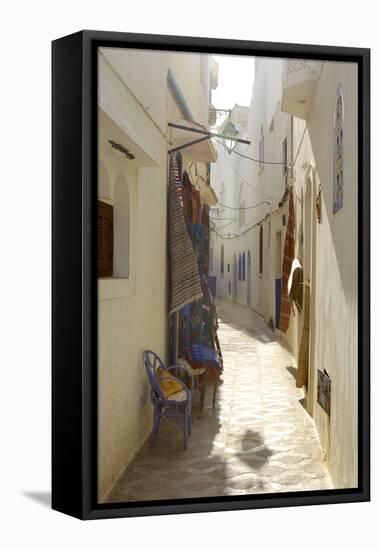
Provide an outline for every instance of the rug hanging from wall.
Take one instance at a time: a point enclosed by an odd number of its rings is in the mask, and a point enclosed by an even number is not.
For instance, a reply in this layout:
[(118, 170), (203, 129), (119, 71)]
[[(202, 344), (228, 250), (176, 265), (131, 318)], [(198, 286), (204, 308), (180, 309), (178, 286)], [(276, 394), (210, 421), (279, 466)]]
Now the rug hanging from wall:
[(295, 221), (294, 208), (293, 191), (291, 187), (289, 194), (289, 205), (287, 226), (285, 239), (282, 269), (281, 300), (281, 312), (279, 328), (282, 332), (286, 333), (289, 327), (291, 310), (291, 301), (288, 292), (288, 280), (290, 275), (292, 263), (295, 256)]
[(203, 297), (197, 261), (195, 253), (186, 226), (180, 190), (180, 176), (179, 169), (174, 154), (170, 154), (169, 175), (168, 210), (168, 237), (169, 259), (170, 291), (170, 297), (169, 312), (172, 313), (176, 312), (186, 305)]

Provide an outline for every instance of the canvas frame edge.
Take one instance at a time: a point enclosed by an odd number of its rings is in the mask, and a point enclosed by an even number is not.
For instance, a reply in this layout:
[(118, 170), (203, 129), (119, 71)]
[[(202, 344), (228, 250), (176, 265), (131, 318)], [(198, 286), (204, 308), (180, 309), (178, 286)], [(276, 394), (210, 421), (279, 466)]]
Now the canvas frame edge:
[[(198, 37), (185, 37), (97, 31), (82, 31), (53, 41), (52, 138), (52, 209), (53, 213), (52, 322), (52, 508), (81, 519), (93, 519), (220, 511), (370, 501), (370, 49), (362, 48), (247, 41)], [(95, 240), (96, 224), (96, 189), (97, 138), (97, 48), (103, 45), (121, 47), (169, 50), (239, 55), (263, 55), (267, 57), (294, 57), (358, 62), (358, 162), (359, 304), (358, 308), (359, 370), (359, 488), (351, 489), (201, 499), (120, 504), (97, 504), (97, 497), (97, 298)], [(74, 103), (62, 102), (62, 86)], [(72, 198), (79, 188), (81, 192), (80, 201), (73, 203)], [(69, 409), (64, 395), (72, 391)], [(63, 215), (63, 207), (70, 207), (70, 215)], [(74, 128), (80, 128), (80, 135), (73, 138)], [(64, 165), (68, 158), (72, 159), (70, 168)], [(73, 55), (77, 62), (72, 70)], [(63, 264), (68, 255), (70, 262)], [(74, 254), (70, 249), (74, 242)]]

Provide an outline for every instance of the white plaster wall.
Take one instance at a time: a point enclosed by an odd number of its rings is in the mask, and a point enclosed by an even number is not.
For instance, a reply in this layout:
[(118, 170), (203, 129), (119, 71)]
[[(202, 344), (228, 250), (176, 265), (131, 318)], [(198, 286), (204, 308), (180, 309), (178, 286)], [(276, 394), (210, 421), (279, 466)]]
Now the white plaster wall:
[(208, 61), (207, 57), (191, 53), (176, 54), (178, 53), (169, 53), (169, 65), (190, 107), (194, 120), (208, 127), (208, 106), (209, 82), (205, 75), (208, 71)]
[[(122, 51), (118, 48), (101, 48), (99, 59), (99, 73), (106, 75), (105, 71), (107, 68), (104, 59), (109, 63), (114, 70), (115, 76), (110, 82), (115, 91), (120, 88), (116, 83), (117, 79), (123, 82), (125, 89), (130, 90), (137, 100), (147, 108), (152, 117), (165, 133), (166, 129), (166, 112), (164, 108), (166, 100), (166, 88), (167, 70), (169, 62), (169, 56), (168, 52), (153, 52), (146, 50), (128, 50), (126, 56), (126, 50)], [(128, 112), (128, 118), (134, 117), (139, 121), (140, 117), (138, 110), (133, 109)], [(152, 54), (155, 60), (152, 63)], [(105, 84), (105, 78), (101, 81)], [(147, 139), (151, 140), (151, 135)]]
[[(300, 222), (300, 206), (301, 188), (305, 197), (306, 185), (312, 186), (312, 207), (314, 215), (315, 199), (320, 184), (322, 191), (321, 223), (314, 222), (313, 263), (311, 278), (312, 309), (311, 316), (311, 359), (313, 366), (313, 376), (310, 381), (310, 409), (313, 415), (335, 487), (354, 487), (357, 483), (357, 289), (357, 73), (355, 65), (338, 63), (324, 63), (307, 122), (305, 138), (301, 147), (295, 169), (295, 209), (298, 235)], [(345, 108), (344, 133), (344, 207), (333, 215), (333, 186), (334, 114), (337, 88), (340, 83), (343, 87)], [(332, 379), (330, 419), (317, 402), (317, 369), (326, 370)], [(297, 314), (291, 320), (290, 328), (284, 339), (290, 346), (297, 359), (303, 320), (301, 315)], [(298, 149), (305, 127), (305, 121), (294, 120), (294, 150)], [(299, 252), (299, 241), (295, 245)]]
[(151, 427), (151, 414), (149, 400), (149, 389), (142, 360), (142, 353), (145, 348), (153, 348), (165, 358), (167, 337), (166, 302), (166, 199), (165, 146), (162, 142), (161, 168), (146, 168), (136, 166), (111, 148), (105, 141), (112, 132), (112, 123), (103, 117), (100, 129), (100, 159), (107, 169), (112, 187), (122, 174), (128, 189), (129, 197), (130, 233), (129, 278), (99, 279), (99, 451), (99, 488), (100, 500), (104, 499), (115, 480), (125, 466), (133, 457), (147, 437)]
[[(337, 487), (351, 487), (357, 485), (357, 340), (358, 336), (357, 319), (357, 186), (357, 67), (351, 64), (333, 64), (325, 63), (308, 124), (310, 140), (313, 148), (316, 171), (316, 185), (322, 184), (322, 221), (317, 227), (317, 258), (315, 278), (315, 309), (316, 319), (314, 349), (315, 353), (315, 365), (322, 370), (326, 369), (332, 380), (331, 416), (329, 420), (321, 407), (315, 405), (315, 419), (325, 448), (328, 452), (328, 462), (333, 479)], [(333, 123), (337, 88), (340, 83), (343, 87), (345, 107), (344, 130), (344, 206), (333, 216)]]
[[(238, 257), (239, 253), (245, 252), (246, 260), (246, 281), (237, 281), (237, 300), (240, 304), (247, 305), (247, 252), (251, 252), (251, 285), (250, 289), (251, 307), (264, 316), (266, 322), (275, 321), (275, 233), (281, 230), (283, 242), (285, 233), (281, 225), (281, 214), (277, 213), (279, 201), (283, 194), (285, 180), (281, 165), (265, 165), (261, 168), (258, 163), (238, 156), (233, 153), (229, 155), (220, 147), (219, 158), (212, 170), (211, 181), (219, 197), (220, 182), (225, 181), (226, 203), (238, 208), (243, 200), (246, 206), (259, 205), (253, 209), (245, 210), (245, 222), (239, 226), (239, 211), (233, 211), (236, 220), (230, 227), (230, 234), (238, 234), (238, 238), (219, 240), (215, 257), (217, 266), (222, 242), (226, 251), (225, 264), (232, 261), (233, 253)], [(254, 159), (259, 159), (259, 145), (261, 126), (263, 126), (265, 143), (265, 159), (278, 162), (282, 162), (282, 142), (286, 136), (289, 150), (290, 144), (290, 117), (279, 110), (279, 100), (281, 92), (281, 83), (280, 78), (281, 62), (261, 58), (255, 77), (247, 127), (240, 130), (252, 142), (248, 146), (238, 145), (235, 150)], [(259, 274), (259, 225), (245, 233), (243, 231), (262, 221), (264, 235), (263, 266), (263, 273)], [(227, 298), (233, 297), (228, 292), (228, 283), (232, 278), (232, 271), (228, 277), (219, 275), (217, 282), (218, 295)], [(229, 216), (231, 211), (223, 211), (220, 206), (220, 217)], [(229, 228), (219, 232), (228, 237)], [(219, 221), (216, 225), (216, 229), (222, 226), (225, 222)], [(274, 118), (274, 130), (268, 129)], [(244, 180), (242, 196), (239, 191)]]
[[(311, 355), (314, 377), (310, 380), (309, 409), (313, 414), (335, 487), (351, 487), (357, 484), (357, 195), (357, 74), (354, 65), (324, 63), (307, 122), (293, 117), (293, 154), (298, 154), (294, 172), (294, 201), (296, 224), (295, 251), (301, 257), (302, 252), (300, 244), (301, 196), (305, 198), (306, 184), (312, 187), (311, 202), (314, 215), (315, 199), (320, 183), (322, 187), (322, 221), (320, 225), (314, 220), (314, 230), (312, 258), (314, 269), (312, 276)], [(225, 182), (228, 204), (238, 206), (240, 181), (234, 171), (239, 172), (250, 185), (244, 185), (244, 199), (248, 206), (266, 200), (271, 204), (271, 217), (263, 220), (264, 242), (263, 275), (258, 274), (259, 250), (259, 226), (235, 239), (216, 237), (214, 260), (218, 295), (231, 299), (227, 285), (232, 279), (232, 266), (230, 273), (226, 272), (227, 263), (232, 264), (233, 254), (248, 250), (252, 250), (252, 284), (251, 291), (252, 307), (264, 316), (265, 321), (275, 320), (275, 294), (274, 283), (277, 272), (275, 245), (276, 233), (281, 230), (281, 250), (283, 254), (286, 226), (282, 226), (282, 215), (288, 220), (288, 201), (279, 209), (278, 204), (284, 190), (284, 179), (281, 166), (260, 165), (231, 155), (226, 160), (221, 153), (212, 173), (212, 184), (219, 192), (221, 179)], [(254, 83), (247, 133), (252, 145), (237, 149), (254, 158), (259, 158), (260, 129), (263, 125), (265, 140), (265, 160), (282, 161), (282, 142), (287, 136), (288, 161), (291, 162), (291, 116), (280, 111), (281, 89), (281, 60), (260, 59)], [(345, 104), (344, 207), (333, 216), (332, 209), (333, 177), (333, 127), (336, 92), (339, 83), (343, 87)], [(318, 368), (327, 370), (332, 379), (331, 421), (317, 403), (317, 384), (316, 377)], [(292, 351), (297, 362), (303, 325), (303, 313), (292, 313), (289, 331), (281, 336), (284, 342)], [(267, 205), (246, 212), (245, 228), (263, 218), (267, 212)], [(237, 300), (240, 304), (246, 304), (246, 283), (238, 281)], [(219, 271), (221, 243), (225, 250), (225, 274), (221, 277)], [(244, 230), (235, 222), (231, 227), (231, 232), (240, 233)], [(271, 240), (267, 238), (271, 221)], [(235, 170), (230, 170), (231, 161)]]
[[(218, 218), (215, 210), (211, 211), (211, 216), (215, 221), (215, 227), (216, 227), (214, 243), (215, 243), (213, 257), (214, 268), (212, 273), (217, 276), (216, 291), (218, 296), (228, 299), (232, 298), (228, 291), (228, 284), (232, 279), (232, 267), (234, 250), (229, 239), (222, 239), (219, 235), (233, 235), (238, 229), (238, 212), (217, 204), (218, 214)], [(223, 146), (216, 142), (215, 145), (218, 155), (217, 162), (211, 166), (211, 184), (215, 191), (220, 202), (228, 206), (237, 206), (238, 198), (238, 192), (241, 181), (236, 172), (239, 169), (235, 163), (235, 156), (228, 154)], [(224, 274), (221, 274), (221, 245), (224, 244)], [(227, 271), (227, 264), (230, 263), (230, 272)], [(224, 189), (224, 193), (222, 195), (222, 189)]]

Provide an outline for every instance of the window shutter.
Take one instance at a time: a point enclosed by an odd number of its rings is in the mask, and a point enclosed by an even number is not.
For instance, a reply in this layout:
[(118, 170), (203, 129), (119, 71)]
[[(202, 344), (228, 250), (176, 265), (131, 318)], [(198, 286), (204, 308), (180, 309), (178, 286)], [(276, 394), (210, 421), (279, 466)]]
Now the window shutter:
[(113, 206), (101, 201), (98, 201), (97, 226), (97, 238), (98, 242), (97, 249), (97, 265), (98, 277), (107, 277), (112, 276), (113, 272)]

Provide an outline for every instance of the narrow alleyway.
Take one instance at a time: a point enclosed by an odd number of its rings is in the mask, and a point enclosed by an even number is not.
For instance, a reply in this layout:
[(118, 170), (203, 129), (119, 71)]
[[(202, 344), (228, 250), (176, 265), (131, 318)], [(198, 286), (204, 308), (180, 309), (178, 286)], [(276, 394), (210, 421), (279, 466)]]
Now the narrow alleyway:
[(204, 411), (200, 416), (198, 392), (194, 397), (193, 428), (188, 450), (183, 450), (181, 430), (168, 420), (161, 427), (156, 448), (151, 449), (148, 441), (115, 486), (108, 500), (114, 502), (262, 493), (269, 492), (312, 490), (332, 488), (331, 482), (322, 460), (322, 454), (312, 419), (302, 405), (303, 391), (295, 387), (293, 360), (292, 355), (265, 325), (260, 317), (249, 309), (226, 301), (219, 301), (218, 306), (219, 336), (224, 358), (223, 384), (219, 387), (216, 408), (212, 410), (212, 387), (208, 388)]

